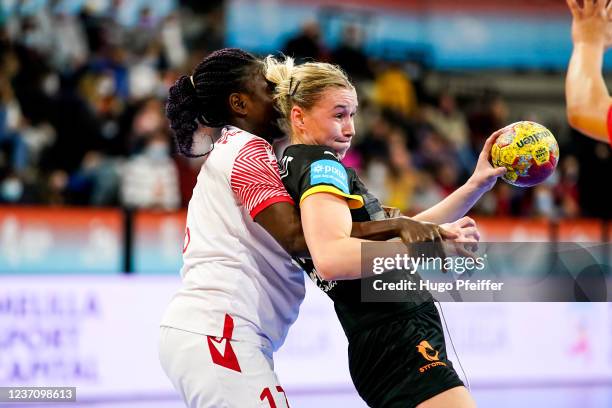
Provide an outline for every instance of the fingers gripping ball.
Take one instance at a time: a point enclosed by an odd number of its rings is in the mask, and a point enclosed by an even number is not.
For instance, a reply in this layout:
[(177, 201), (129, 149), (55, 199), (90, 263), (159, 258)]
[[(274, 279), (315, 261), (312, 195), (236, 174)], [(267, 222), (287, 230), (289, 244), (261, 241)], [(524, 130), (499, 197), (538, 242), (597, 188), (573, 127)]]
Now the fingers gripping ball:
[(505, 130), (496, 140), (491, 150), (491, 162), (494, 167), (506, 167), (508, 171), (502, 178), (510, 184), (522, 187), (529, 187), (541, 183), (553, 173), (557, 165), (559, 157), (558, 143), (552, 133), (545, 127), (535, 122), (521, 121), (508, 126)]

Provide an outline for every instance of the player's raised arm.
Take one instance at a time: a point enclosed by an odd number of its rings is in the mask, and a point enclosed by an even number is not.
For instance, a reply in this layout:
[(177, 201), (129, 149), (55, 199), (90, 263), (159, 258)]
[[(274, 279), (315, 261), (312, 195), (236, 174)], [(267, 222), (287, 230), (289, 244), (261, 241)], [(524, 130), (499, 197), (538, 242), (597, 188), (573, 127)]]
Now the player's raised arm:
[(573, 18), (572, 27), (572, 33), (573, 49), (566, 77), (566, 93), (567, 115), (570, 125), (584, 134), (601, 141), (609, 141), (610, 115), (610, 109), (612, 101), (602, 74), (603, 58), (605, 49), (612, 44), (612, 2), (606, 5), (607, 1), (584, 0), (581, 8), (577, 0), (567, 0)]

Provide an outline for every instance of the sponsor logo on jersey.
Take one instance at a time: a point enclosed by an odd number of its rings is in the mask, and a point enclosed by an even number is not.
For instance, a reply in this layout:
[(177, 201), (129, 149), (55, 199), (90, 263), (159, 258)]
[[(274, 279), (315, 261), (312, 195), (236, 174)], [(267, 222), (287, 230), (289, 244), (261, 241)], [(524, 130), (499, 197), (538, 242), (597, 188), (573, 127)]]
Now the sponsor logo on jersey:
[(346, 171), (342, 164), (336, 161), (330, 160), (319, 160), (312, 163), (310, 169), (310, 183), (312, 187), (319, 184), (330, 184), (336, 187), (346, 194), (349, 194), (348, 181), (348, 176)]

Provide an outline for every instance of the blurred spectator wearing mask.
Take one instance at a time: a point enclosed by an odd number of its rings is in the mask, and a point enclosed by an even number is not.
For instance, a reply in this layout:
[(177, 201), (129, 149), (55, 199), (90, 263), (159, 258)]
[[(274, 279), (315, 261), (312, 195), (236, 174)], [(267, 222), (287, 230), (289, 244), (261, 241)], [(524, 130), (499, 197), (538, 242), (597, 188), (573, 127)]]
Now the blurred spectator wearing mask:
[(168, 136), (164, 131), (156, 131), (147, 138), (147, 142), (142, 152), (130, 158), (124, 166), (121, 177), (120, 193), (122, 204), (128, 207), (142, 209), (174, 210), (180, 207), (181, 201), (177, 168), (170, 155), (170, 144)]
[(321, 41), (320, 27), (316, 21), (308, 21), (303, 26), (301, 31), (297, 36), (290, 38), (283, 49), (283, 53), (288, 56), (294, 57), (297, 63), (301, 63), (314, 60), (319, 61), (326, 59), (326, 51)]

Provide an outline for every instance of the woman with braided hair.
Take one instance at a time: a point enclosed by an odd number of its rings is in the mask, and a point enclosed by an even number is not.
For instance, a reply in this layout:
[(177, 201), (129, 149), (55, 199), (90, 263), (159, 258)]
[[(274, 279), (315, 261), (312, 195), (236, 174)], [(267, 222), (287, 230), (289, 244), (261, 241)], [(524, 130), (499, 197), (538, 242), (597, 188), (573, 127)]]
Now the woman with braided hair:
[[(270, 83), (265, 80), (263, 62), (240, 49), (222, 49), (209, 55), (196, 67), (191, 76), (182, 76), (170, 89), (166, 110), (180, 152), (189, 157), (206, 156), (189, 204), (181, 273), (183, 285), (168, 306), (161, 323), (160, 360), (164, 370), (189, 407), (288, 407), (287, 400), (273, 368), (272, 353), (282, 345), (290, 325), (295, 321), (304, 293), (303, 271), (292, 262), (290, 255), (304, 255), (307, 249), (302, 232), (299, 215), (282, 183), (270, 142), (281, 133), (276, 125), (279, 114), (274, 108)], [(432, 224), (398, 218), (354, 224), (352, 234), (383, 240), (398, 236), (408, 243), (442, 239), (442, 235), (453, 237)], [(199, 126), (222, 127), (220, 137), (199, 153), (193, 135)]]

